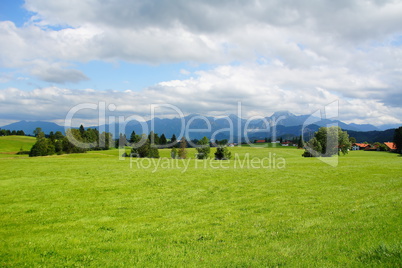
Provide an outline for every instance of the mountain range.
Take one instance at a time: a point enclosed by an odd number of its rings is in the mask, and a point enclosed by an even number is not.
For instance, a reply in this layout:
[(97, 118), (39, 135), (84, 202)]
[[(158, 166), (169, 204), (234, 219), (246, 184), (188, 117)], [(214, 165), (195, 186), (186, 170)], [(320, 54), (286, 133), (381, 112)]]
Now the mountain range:
[[(309, 136), (323, 126), (337, 125), (343, 129), (348, 131), (350, 135), (356, 138), (358, 142), (389, 141), (393, 139), (393, 131), (384, 131), (383, 127), (378, 127), (368, 124), (347, 124), (339, 120), (323, 119), (306, 115), (295, 115), (287, 111), (279, 111), (268, 117), (249, 120), (244, 119), (232, 114), (226, 117), (207, 117), (196, 114), (191, 114), (183, 118), (154, 118), (153, 122), (150, 120), (146, 122), (132, 121), (123, 124), (92, 126), (89, 128), (96, 128), (102, 131), (107, 131), (112, 133), (116, 137), (120, 133), (124, 133), (128, 138), (134, 130), (137, 134), (150, 133), (152, 122), (154, 127), (154, 132), (161, 135), (163, 132), (168, 139), (174, 134), (178, 137), (185, 134), (187, 130), (191, 139), (199, 139), (205, 136), (214, 139), (228, 139), (233, 136), (234, 141), (238, 141), (239, 133), (241, 141), (247, 137), (250, 141), (257, 139), (281, 137), (286, 138), (290, 138), (301, 135), (303, 131), (304, 137)], [(39, 121), (20, 121), (8, 125), (2, 126), (1, 129), (18, 130), (22, 130), (29, 135), (39, 126), (47, 134), (58, 131), (64, 132), (64, 127), (51, 122)], [(390, 129), (399, 125), (387, 125)], [(311, 122), (310, 124), (303, 126), (306, 122)], [(247, 127), (247, 135), (244, 134)]]

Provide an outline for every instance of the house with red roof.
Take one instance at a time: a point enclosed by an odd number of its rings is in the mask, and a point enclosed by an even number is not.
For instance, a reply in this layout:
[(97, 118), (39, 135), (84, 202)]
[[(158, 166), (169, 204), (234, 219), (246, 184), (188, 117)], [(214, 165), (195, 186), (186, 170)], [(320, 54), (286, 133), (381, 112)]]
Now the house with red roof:
[(393, 142), (385, 142), (383, 143), (387, 146), (387, 150), (389, 151), (393, 151), (393, 152), (397, 150), (396, 144)]
[(286, 142), (282, 142), (281, 145), (284, 146), (290, 146), (293, 144), (289, 141), (284, 141)]
[(366, 146), (364, 150), (367, 151), (380, 151), (379, 146), (377, 145), (368, 145), (370, 146)]
[(352, 148), (352, 150), (365, 150), (366, 148), (370, 148), (370, 144), (360, 143), (353, 143)]

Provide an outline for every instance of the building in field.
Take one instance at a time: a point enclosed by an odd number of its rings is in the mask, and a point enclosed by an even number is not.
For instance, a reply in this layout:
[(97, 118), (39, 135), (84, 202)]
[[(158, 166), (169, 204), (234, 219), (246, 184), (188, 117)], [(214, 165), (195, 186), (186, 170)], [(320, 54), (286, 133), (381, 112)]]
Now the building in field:
[(353, 143), (352, 146), (352, 148), (350, 149), (355, 150), (365, 150), (367, 146), (369, 148), (370, 148), (370, 144), (360, 143)]
[(387, 146), (387, 151), (395, 152), (397, 150), (396, 145), (395, 143), (391, 142), (384, 142), (385, 146)]

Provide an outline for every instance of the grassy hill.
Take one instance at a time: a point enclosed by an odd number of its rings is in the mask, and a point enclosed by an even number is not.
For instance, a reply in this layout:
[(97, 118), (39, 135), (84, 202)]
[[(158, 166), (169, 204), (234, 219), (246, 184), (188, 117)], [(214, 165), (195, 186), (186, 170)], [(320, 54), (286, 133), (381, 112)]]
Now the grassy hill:
[[(0, 158), (2, 169), (0, 180), (0, 264), (5, 267), (34, 266), (155, 267), (168, 266), (175, 267), (262, 267), (286, 266), (291, 267), (372, 267), (376, 266), (401, 267), (402, 237), (402, 158), (393, 153), (354, 151), (339, 159), (338, 167), (332, 167), (315, 158), (301, 158), (302, 150), (291, 148), (258, 148), (236, 147), (230, 149), (234, 158), (230, 161), (200, 160), (145, 159), (119, 160), (119, 150), (90, 152), (83, 154), (28, 158)], [(160, 150), (161, 157), (169, 157), (170, 150)], [(191, 149), (187, 155), (194, 156), (195, 150)]]
[(2, 154), (7, 153), (7, 154), (19, 152), (21, 148), (25, 151), (29, 151), (33, 145), (36, 141), (37, 140), (33, 137), (23, 136), (0, 136), (0, 154)]

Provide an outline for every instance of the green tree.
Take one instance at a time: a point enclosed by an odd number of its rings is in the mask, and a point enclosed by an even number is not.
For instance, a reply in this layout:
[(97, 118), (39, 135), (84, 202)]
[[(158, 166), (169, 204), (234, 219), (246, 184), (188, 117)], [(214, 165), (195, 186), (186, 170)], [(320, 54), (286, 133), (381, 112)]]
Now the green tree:
[(387, 146), (384, 144), (379, 142), (375, 142), (373, 145), (377, 148), (377, 150), (381, 151), (385, 151), (387, 150)]
[(316, 139), (318, 138), (314, 137), (309, 141), (307, 143), (307, 147), (313, 150), (306, 150), (303, 154), (304, 157), (316, 157), (320, 156), (322, 152), (322, 148), (321, 143)]
[(157, 134), (156, 134), (152, 131), (151, 131), (148, 136), (149, 141), (150, 139), (151, 144), (156, 145), (154, 144), (159, 144), (159, 138)]
[(167, 140), (164, 134), (162, 134), (159, 140), (161, 146), (162, 145), (166, 145), (167, 144)]
[(83, 137), (82, 137), (80, 132), (79, 129), (68, 129), (66, 133), (67, 135), (67, 132), (74, 138), (78, 141), (80, 142), (84, 142)]
[(346, 131), (342, 131), (340, 127), (333, 126), (331, 127), (322, 127), (316, 132), (314, 136), (307, 144), (310, 149), (305, 151), (308, 152), (302, 155), (305, 156), (315, 156), (313, 157), (320, 156), (329, 157), (333, 155), (341, 153), (345, 154), (347, 153), (349, 148), (350, 148), (350, 144), (349, 137)]
[(53, 144), (55, 140), (55, 135), (53, 131), (50, 131), (49, 135), (49, 139), (50, 139)]
[(196, 147), (197, 153), (197, 158), (200, 159), (207, 159), (209, 156), (210, 151), (211, 153), (211, 148), (209, 145), (209, 141), (207, 137), (203, 137), (202, 139), (198, 141), (197, 145), (199, 145)]
[(53, 143), (53, 144), (55, 148), (55, 152), (58, 154), (62, 154), (63, 152), (63, 140), (61, 139), (59, 140), (55, 140)]
[(349, 150), (351, 147), (351, 145), (347, 131), (342, 131), (342, 129), (340, 128), (338, 128), (338, 154), (342, 153), (343, 155), (347, 154)]
[(82, 124), (81, 124), (79, 128), (79, 132), (82, 138), (83, 137), (84, 137), (85, 130)]
[(176, 159), (178, 156), (178, 152), (176, 147), (173, 147), (171, 151), (171, 158)]
[(197, 158), (200, 159), (205, 159), (209, 158), (210, 151), (210, 147), (209, 140), (208, 138), (204, 136), (201, 140), (198, 141), (198, 146), (196, 149), (198, 153), (197, 154)]
[(120, 148), (124, 148), (124, 146), (125, 146), (127, 142), (126, 136), (127, 135), (120, 133), (118, 142), (118, 146), (116, 147)]
[(41, 128), (39, 127), (37, 127), (33, 132), (34, 136), (37, 137), (39, 136), (37, 135), (41, 135), (42, 136), (38, 138), (41, 138), (43, 136), (44, 138), (44, 134)]
[(228, 140), (226, 139), (225, 139), (218, 141), (217, 139), (215, 143), (218, 145), (225, 146), (228, 144)]
[(93, 129), (89, 128), (84, 132), (83, 137), (83, 139), (85, 143), (90, 144), (90, 149), (95, 150), (99, 150), (99, 133), (97, 129)]
[(302, 136), (300, 135), (297, 142), (298, 146), (299, 149), (304, 147), (304, 142)]
[(178, 157), (182, 159), (186, 159), (187, 157), (187, 142), (184, 136), (183, 136), (180, 142), (180, 149), (178, 151)]
[(396, 129), (395, 128), (394, 137), (394, 141), (393, 141), (397, 149), (395, 150), (399, 153), (402, 154), (402, 126), (400, 127)]
[(42, 156), (51, 155), (55, 154), (55, 148), (51, 140), (43, 137), (44, 138), (38, 138), (36, 142), (32, 147), (29, 154), (30, 157), (38, 156)]
[(226, 146), (219, 146), (216, 151), (215, 154), (215, 159), (218, 160), (226, 160), (231, 158), (231, 153)]
[(103, 150), (109, 150), (111, 145), (113, 145), (113, 141), (112, 134), (107, 132), (102, 132), (99, 137), (99, 148)]
[(148, 157), (151, 158), (159, 158), (159, 151), (157, 147), (157, 145), (154, 145), (150, 144), (150, 147), (148, 153)]
[(170, 143), (172, 147), (177, 147), (177, 143), (176, 145), (177, 142), (177, 139), (175, 135), (176, 134), (173, 134), (170, 140)]
[(65, 137), (64, 136), (60, 131), (56, 131), (55, 135), (55, 139), (57, 140), (61, 140)]
[[(150, 140), (147, 138), (144, 144), (143, 144), (139, 147), (136, 149), (136, 151), (139, 157), (144, 158), (144, 157), (148, 157), (149, 153), (150, 144)], [(144, 138), (147, 136), (144, 134), (141, 136)]]
[(130, 136), (130, 143), (134, 143), (134, 144), (139, 142), (141, 138), (140, 136), (135, 133), (135, 131), (132, 131), (131, 135)]

